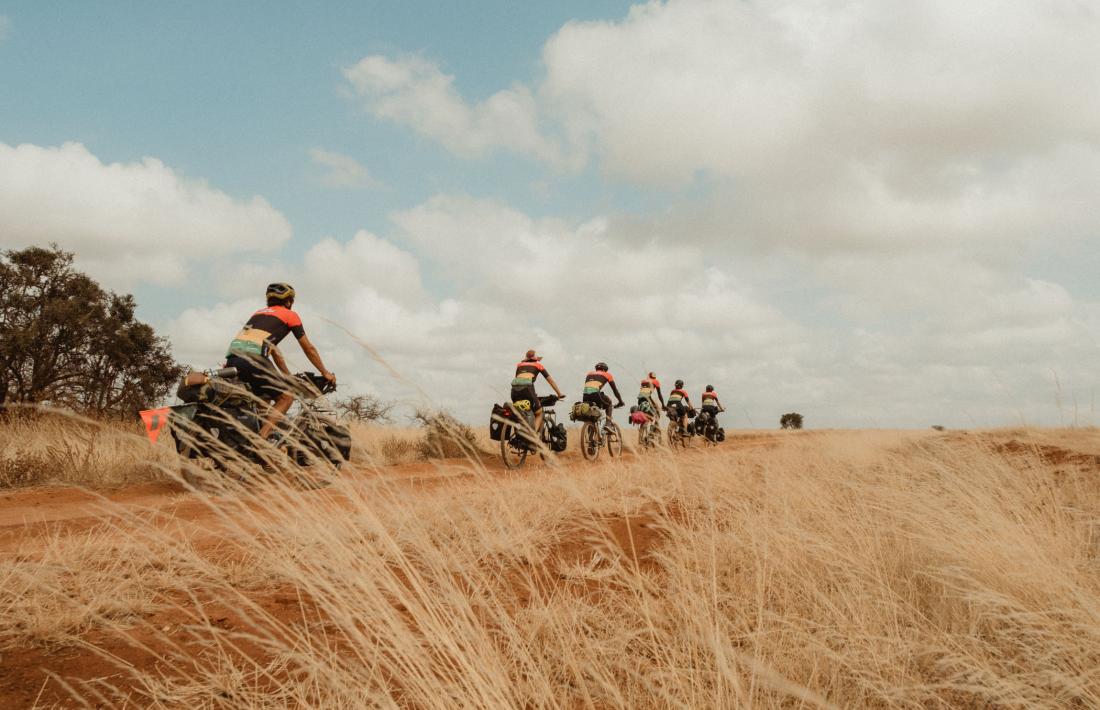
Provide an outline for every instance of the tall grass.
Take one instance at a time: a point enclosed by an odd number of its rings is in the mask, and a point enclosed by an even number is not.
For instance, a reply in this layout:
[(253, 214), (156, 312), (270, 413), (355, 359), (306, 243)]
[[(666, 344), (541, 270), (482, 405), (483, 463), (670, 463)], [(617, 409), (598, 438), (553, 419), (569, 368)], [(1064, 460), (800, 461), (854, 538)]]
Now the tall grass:
[[(1056, 464), (1029, 446), (1005, 455), (989, 444), (992, 438), (926, 434), (836, 432), (777, 436), (769, 447), (735, 448), (734, 442), (705, 454), (659, 455), (566, 470), (545, 467), (506, 477), (490, 475), (473, 460), (469, 481), (415, 490), (363, 471), (349, 471), (324, 491), (303, 492), (276, 479), (259, 489), (200, 499), (205, 538), (150, 512), (122, 514), (97, 531), (77, 533), (3, 560), (0, 569), (0, 648), (71, 642), (95, 629), (100, 638), (141, 645), (149, 663), (118, 662), (114, 677), (94, 683), (67, 681), (70, 696), (109, 705), (168, 707), (781, 707), (1093, 707), (1100, 705), (1100, 580), (1095, 526), (1100, 518), (1100, 469), (1078, 460)], [(1072, 446), (1075, 437), (1058, 433), (1059, 445)], [(124, 546), (131, 555), (104, 554)], [(107, 598), (134, 602), (103, 606)]]

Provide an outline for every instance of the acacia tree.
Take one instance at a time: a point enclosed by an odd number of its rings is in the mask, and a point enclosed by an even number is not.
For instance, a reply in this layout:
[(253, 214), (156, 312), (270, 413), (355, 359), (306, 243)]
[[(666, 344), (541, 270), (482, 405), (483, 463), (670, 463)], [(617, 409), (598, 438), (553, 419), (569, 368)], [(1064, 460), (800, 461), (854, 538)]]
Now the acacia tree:
[(110, 293), (89, 277), (73, 268), (73, 255), (54, 246), (48, 248), (32, 247), (19, 251), (5, 251), (0, 262), (0, 407), (14, 403), (44, 403), (68, 406), (90, 414), (129, 414), (164, 397), (182, 371), (170, 355), (168, 341), (156, 335), (151, 326), (136, 320), (133, 296)]
[(390, 421), (394, 403), (381, 400), (373, 395), (354, 395), (335, 401), (335, 406), (342, 416), (353, 421), (368, 422)]
[(782, 429), (801, 429), (803, 425), (803, 417), (800, 413), (792, 412), (781, 415), (780, 424)]

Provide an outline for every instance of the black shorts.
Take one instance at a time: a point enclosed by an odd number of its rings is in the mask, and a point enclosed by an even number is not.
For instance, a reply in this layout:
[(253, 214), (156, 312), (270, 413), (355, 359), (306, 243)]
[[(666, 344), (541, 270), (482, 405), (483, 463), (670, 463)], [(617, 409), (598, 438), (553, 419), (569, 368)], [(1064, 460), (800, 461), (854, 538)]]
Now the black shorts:
[(705, 405), (701, 407), (701, 411), (710, 414), (715, 420), (719, 412), (718, 406), (709, 405)]
[(612, 401), (606, 393), (602, 392), (596, 392), (594, 393), (588, 393), (583, 395), (583, 401), (591, 404), (595, 404), (608, 411), (612, 410)]
[(687, 409), (682, 401), (673, 401), (667, 403), (666, 409), (670, 418), (680, 418), (686, 413)]
[(272, 402), (288, 391), (287, 387), (283, 384), (285, 376), (276, 369), (273, 363), (266, 359), (252, 358), (230, 355), (226, 361), (226, 366), (236, 368), (240, 382), (256, 397), (266, 402)]
[(525, 400), (530, 401), (530, 411), (537, 412), (541, 410), (542, 405), (533, 385), (527, 385), (518, 387), (512, 387), (511, 392), (511, 400), (513, 403)]

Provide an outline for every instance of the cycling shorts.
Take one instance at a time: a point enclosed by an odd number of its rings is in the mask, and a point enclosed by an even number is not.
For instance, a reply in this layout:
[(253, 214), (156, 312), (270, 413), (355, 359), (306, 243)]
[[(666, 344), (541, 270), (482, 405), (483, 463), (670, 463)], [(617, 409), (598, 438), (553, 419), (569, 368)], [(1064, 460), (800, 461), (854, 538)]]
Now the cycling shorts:
[(273, 402), (288, 391), (285, 385), (285, 375), (279, 372), (271, 361), (265, 358), (248, 358), (236, 355), (230, 355), (226, 361), (226, 366), (236, 368), (240, 382), (257, 398), (266, 402)]
[(533, 385), (524, 385), (526, 386), (512, 387), (511, 392), (511, 401), (514, 403), (520, 401), (527, 400), (531, 402), (530, 411), (537, 412), (541, 410), (542, 406), (538, 396)]
[(612, 401), (606, 393), (600, 392), (592, 392), (583, 395), (583, 401), (587, 403), (598, 405), (610, 414), (612, 407)]

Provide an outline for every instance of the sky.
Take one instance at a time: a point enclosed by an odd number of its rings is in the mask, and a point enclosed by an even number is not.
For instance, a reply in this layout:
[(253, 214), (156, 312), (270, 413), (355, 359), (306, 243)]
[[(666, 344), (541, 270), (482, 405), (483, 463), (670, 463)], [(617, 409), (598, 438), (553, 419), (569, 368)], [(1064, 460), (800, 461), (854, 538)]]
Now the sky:
[[(578, 396), (590, 365), (605, 359), (629, 402), (649, 369), (667, 383), (682, 377), (693, 396), (712, 383), (725, 401), (727, 427), (773, 428), (783, 412), (800, 411), (809, 427), (951, 427), (1100, 424), (1095, 401), (1100, 377), (1100, 9), (1075, 0), (1042, 3), (670, 0), (666, 2), (442, 3), (6, 2), (0, 14), (0, 249), (55, 243), (75, 253), (78, 266), (113, 290), (136, 294), (140, 316), (168, 337), (179, 360), (199, 368), (217, 366), (232, 335), (262, 301), (266, 283), (287, 280), (299, 291), (296, 307), (345, 393), (372, 393), (408, 406), (441, 406), (474, 423), (486, 419), (494, 401), (506, 399), (515, 362), (532, 346), (569, 396)], [(291, 366), (309, 366), (292, 344)]]

